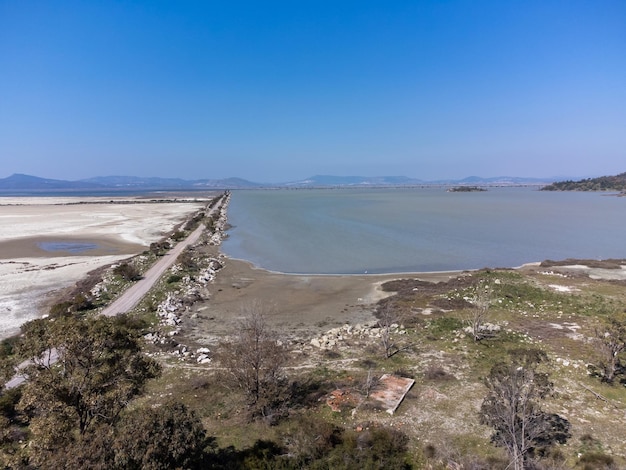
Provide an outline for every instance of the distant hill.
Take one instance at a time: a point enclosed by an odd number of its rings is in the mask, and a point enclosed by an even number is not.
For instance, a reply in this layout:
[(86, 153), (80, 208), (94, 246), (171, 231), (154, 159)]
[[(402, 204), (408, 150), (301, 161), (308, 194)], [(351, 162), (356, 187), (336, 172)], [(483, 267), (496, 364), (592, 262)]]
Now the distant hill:
[(375, 177), (355, 176), (345, 176), (317, 175), (306, 179), (287, 183), (280, 186), (293, 187), (351, 187), (398, 186), (457, 185), (505, 186), (510, 185), (543, 185), (553, 182), (555, 178), (532, 178), (504, 176), (484, 178), (476, 176), (472, 176), (459, 180), (439, 180), (431, 181), (400, 176), (379, 176)]
[(589, 178), (576, 181), (566, 180), (568, 181), (555, 182), (540, 189), (550, 191), (619, 191), (623, 193), (626, 192), (626, 172), (613, 176), (605, 176), (594, 178)]
[(232, 177), (230, 178), (214, 180), (207, 179), (194, 181), (193, 184), (195, 188), (235, 189), (252, 189), (265, 187), (266, 185), (249, 181), (241, 178)]
[(81, 180), (81, 182), (92, 183), (107, 187), (139, 188), (150, 187), (162, 187), (181, 188), (189, 185), (189, 182), (182, 179), (168, 178), (158, 178), (154, 177), (150, 178), (146, 178), (130, 176), (106, 176), (104, 177), (97, 177)]
[(101, 176), (75, 181), (48, 179), (22, 174), (16, 174), (0, 180), (0, 192), (18, 192), (105, 191), (177, 191), (239, 189), (272, 188), (322, 188), (345, 187), (401, 187), (434, 185), (445, 186), (496, 186), (519, 185), (544, 185), (551, 182), (555, 179), (546, 179), (511, 177), (506, 176), (485, 178), (473, 176), (458, 180), (447, 180), (429, 181), (401, 176), (348, 176), (316, 175), (303, 180), (274, 184), (265, 184), (253, 182), (240, 178), (188, 180), (177, 178), (122, 176)]
[(97, 183), (109, 188), (128, 189), (159, 189), (163, 190), (168, 189), (174, 190), (207, 189), (230, 189), (253, 188), (264, 186), (258, 183), (254, 183), (240, 178), (214, 179), (186, 180), (177, 178), (144, 177), (126, 176), (106, 176), (87, 179), (81, 181)]
[(189, 180), (169, 178), (122, 176), (113, 176), (97, 177), (75, 181), (49, 179), (21, 174), (15, 174), (0, 180), (0, 192), (22, 191), (35, 192), (92, 191), (139, 190), (143, 191), (156, 190), (191, 190), (246, 189), (262, 187), (263, 185), (238, 178)]
[(375, 177), (353, 176), (316, 175), (305, 179), (287, 183), (283, 186), (294, 187), (331, 187), (354, 186), (403, 186), (424, 184), (424, 181), (401, 176), (383, 176)]
[(34, 176), (22, 174), (14, 174), (6, 178), (0, 180), (0, 190), (39, 190), (43, 191), (56, 190), (94, 189), (95, 190), (104, 188), (101, 184), (93, 182), (68, 181), (42, 178)]

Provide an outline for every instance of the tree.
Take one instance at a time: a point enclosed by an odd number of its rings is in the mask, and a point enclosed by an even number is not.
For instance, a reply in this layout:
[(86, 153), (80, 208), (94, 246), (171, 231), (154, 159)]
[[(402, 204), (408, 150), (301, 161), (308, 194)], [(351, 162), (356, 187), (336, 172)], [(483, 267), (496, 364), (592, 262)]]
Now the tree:
[(171, 402), (156, 408), (149, 407), (140, 408), (122, 414), (119, 420), (114, 424), (99, 423), (92, 426), (83, 434), (76, 436), (63, 446), (41, 455), (36, 454), (31, 463), (43, 463), (43, 468), (57, 468), (76, 469), (83, 468), (109, 470), (147, 470), (205, 468), (201, 463), (206, 456), (205, 450), (213, 441), (208, 438), (199, 418), (182, 404)]
[(372, 371), (372, 369), (368, 369), (367, 375), (364, 378), (358, 390), (365, 395), (365, 398), (369, 398), (371, 393), (375, 390), (378, 385), (380, 381), (380, 378), (378, 374)]
[(541, 371), (539, 367), (546, 359), (546, 353), (535, 349), (518, 349), (511, 352), (511, 361), (494, 364), (485, 382), (489, 392), (483, 401), (480, 412), (481, 422), (495, 428), (492, 440), (496, 445), (505, 447), (509, 455), (512, 467), (517, 470), (527, 468), (528, 462), (538, 447), (548, 447), (557, 442), (564, 443), (569, 436), (569, 422), (557, 415), (545, 413), (541, 408), (540, 403), (551, 391), (553, 386), (547, 374)]
[(89, 428), (84, 434), (74, 436), (64, 440), (63, 445), (58, 445), (46, 449), (41, 446), (41, 442), (36, 442), (34, 446), (30, 446), (29, 468), (81, 469), (100, 470), (115, 470), (113, 446), (115, 431), (114, 426), (107, 424), (100, 423)]
[(204, 456), (204, 450), (212, 441), (206, 437), (206, 432), (198, 416), (182, 404), (173, 402), (161, 406), (157, 408), (137, 409), (123, 417), (117, 427), (113, 444), (114, 455), (114, 468), (129, 470), (164, 470), (178, 468), (201, 468), (200, 464)]
[(619, 361), (619, 356), (626, 348), (626, 321), (611, 317), (609, 323), (605, 328), (596, 330), (596, 338), (599, 345), (598, 351), (600, 355), (599, 365), (602, 371), (604, 381), (610, 383), (614, 381), (618, 369)]
[(237, 331), (230, 341), (222, 344), (219, 357), (227, 372), (229, 381), (244, 392), (248, 406), (253, 416), (270, 417), (285, 398), (286, 388), (286, 382), (284, 374), (284, 366), (288, 358), (286, 349), (268, 327), (265, 320), (265, 308), (258, 303), (254, 303), (244, 308), (244, 318), (241, 322)]
[(148, 379), (156, 377), (160, 371), (159, 364), (142, 354), (136, 335), (127, 328), (123, 319), (104, 317), (89, 318), (64, 317), (49, 321), (42, 319), (27, 323), (23, 328), (22, 353), (31, 358), (34, 364), (26, 368), (28, 378), (19, 407), (31, 417), (30, 428), (34, 437), (35, 453), (45, 460), (45, 454), (67, 445), (77, 436), (84, 436), (94, 425), (114, 423), (131, 398), (139, 394)]
[(389, 358), (402, 351), (408, 348), (406, 345), (402, 346), (397, 343), (395, 334), (394, 334), (399, 327), (397, 314), (390, 303), (386, 303), (377, 310), (378, 324), (380, 335), (380, 340), (383, 352), (385, 358)]
[(487, 337), (487, 333), (485, 329), (485, 324), (488, 317), (489, 309), (492, 302), (493, 292), (491, 288), (481, 283), (477, 287), (476, 293), (471, 300), (473, 306), (466, 321), (469, 327), (469, 330), (475, 342), (477, 342)]

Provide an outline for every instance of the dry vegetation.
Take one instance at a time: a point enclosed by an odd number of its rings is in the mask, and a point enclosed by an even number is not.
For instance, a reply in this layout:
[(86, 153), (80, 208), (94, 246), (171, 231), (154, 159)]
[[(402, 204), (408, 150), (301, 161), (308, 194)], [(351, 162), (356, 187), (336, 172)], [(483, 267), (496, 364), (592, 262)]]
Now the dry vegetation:
[[(540, 401), (545, 414), (557, 415), (569, 423), (569, 438), (537, 453), (537, 468), (622, 468), (626, 463), (624, 414), (626, 410), (626, 389), (622, 355), (618, 375), (611, 384), (603, 378), (601, 350), (597, 332), (610, 325), (612, 319), (624, 320), (626, 298), (623, 281), (602, 281), (535, 268), (523, 271), (487, 270), (464, 274), (448, 283), (433, 284), (411, 279), (389, 282), (383, 287), (396, 293), (378, 304), (381, 319), (377, 335), (344, 334), (329, 350), (310, 345), (310, 338), (288, 340), (289, 360), (284, 371), (292, 386), (281, 405), (280, 419), (251, 419), (245, 393), (224, 380), (218, 370), (226, 364), (216, 360), (203, 366), (171, 355), (163, 377), (150, 385), (149, 401), (175, 396), (203, 416), (203, 423), (220, 448), (230, 448), (232, 452), (258, 452), (259, 439), (273, 443), (265, 458), (274, 465), (286, 456), (301, 455), (308, 439), (315, 440), (315, 436), (297, 436), (299, 423), (305, 421), (308, 427), (331, 426), (335, 433), (361, 433), (372, 429), (399, 432), (408, 437), (407, 446), (399, 450), (403, 463), (418, 468), (505, 468), (510, 464), (506, 451), (492, 442), (493, 428), (480, 422), (480, 409), (488, 391), (484, 381), (495, 364), (505, 359), (511, 350), (541, 350), (548, 357), (543, 367), (553, 387)], [(389, 372), (413, 378), (417, 381), (393, 417), (366, 401), (372, 378)], [(326, 402), (333, 390), (345, 391), (339, 412), (333, 412)], [(476, 336), (471, 321), (479, 309), (480, 327), (487, 333)], [(328, 444), (318, 457), (330, 459), (337, 445)], [(476, 291), (488, 288), (489, 302)], [(395, 320), (401, 324), (399, 329), (386, 330)], [(312, 457), (308, 459), (310, 468), (316, 468)]]

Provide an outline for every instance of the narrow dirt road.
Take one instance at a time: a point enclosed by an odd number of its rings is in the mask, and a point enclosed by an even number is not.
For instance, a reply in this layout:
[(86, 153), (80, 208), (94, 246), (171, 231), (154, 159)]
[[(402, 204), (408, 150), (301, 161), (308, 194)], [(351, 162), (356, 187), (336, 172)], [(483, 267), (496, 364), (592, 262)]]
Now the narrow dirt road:
[(167, 269), (171, 267), (183, 250), (197, 241), (202, 233), (207, 228), (201, 224), (196, 230), (189, 235), (186, 239), (180, 242), (172, 249), (158, 260), (145, 274), (142, 278), (133, 285), (111, 304), (102, 310), (101, 314), (105, 316), (113, 316), (130, 311), (137, 305), (154, 285)]
[[(100, 313), (105, 316), (113, 316), (130, 311), (138, 304), (154, 285), (167, 269), (171, 267), (183, 250), (197, 241), (206, 227), (201, 224), (198, 228), (161, 258), (145, 273), (144, 277), (135, 283), (111, 304)], [(220, 200), (209, 212), (207, 216), (210, 218), (215, 212), (221, 208), (224, 200)]]

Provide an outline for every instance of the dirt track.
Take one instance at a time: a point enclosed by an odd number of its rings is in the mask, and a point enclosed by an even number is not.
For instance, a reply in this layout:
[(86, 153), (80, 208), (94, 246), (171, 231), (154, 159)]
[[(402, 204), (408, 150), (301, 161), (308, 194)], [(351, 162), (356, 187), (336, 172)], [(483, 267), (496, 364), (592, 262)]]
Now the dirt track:
[(201, 225), (184, 240), (180, 242), (171, 250), (160, 259), (145, 273), (144, 277), (135, 283), (110, 305), (100, 313), (105, 316), (113, 316), (127, 312), (136, 306), (168, 268), (171, 267), (183, 250), (197, 241), (202, 233), (207, 228), (203, 225)]

